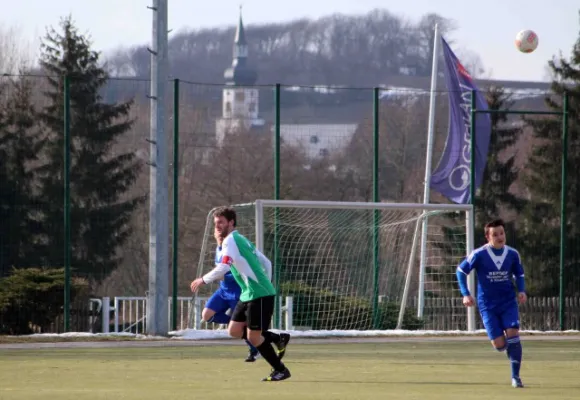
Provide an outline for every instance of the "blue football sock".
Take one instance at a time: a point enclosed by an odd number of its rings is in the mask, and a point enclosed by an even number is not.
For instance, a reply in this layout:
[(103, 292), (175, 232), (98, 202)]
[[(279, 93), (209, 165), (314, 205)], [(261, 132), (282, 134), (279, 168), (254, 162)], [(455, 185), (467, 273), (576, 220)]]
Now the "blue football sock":
[(259, 353), (258, 352), (257, 348), (250, 343), (249, 340), (245, 339), (244, 339), (249, 348), (251, 352), (255, 353)]
[(515, 336), (507, 339), (508, 346), (507, 349), (508, 356), (510, 360), (511, 364), (512, 374), (512, 378), (519, 377), (521, 363), (522, 357), (522, 347), (519, 336)]
[(220, 324), (228, 324), (231, 318), (231, 317), (223, 312), (218, 313), (214, 314), (215, 315), (206, 322), (210, 322)]

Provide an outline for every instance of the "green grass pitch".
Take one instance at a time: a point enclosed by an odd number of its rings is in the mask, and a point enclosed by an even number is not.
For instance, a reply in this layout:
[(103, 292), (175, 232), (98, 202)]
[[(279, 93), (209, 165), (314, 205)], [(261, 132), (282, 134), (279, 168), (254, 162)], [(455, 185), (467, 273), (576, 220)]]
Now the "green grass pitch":
[(523, 336), (524, 357), (521, 376), (526, 387), (522, 389), (510, 388), (510, 365), (504, 353), (497, 353), (485, 341), (400, 341), (381, 343), (290, 344), (285, 361), (293, 377), (283, 382), (260, 382), (261, 378), (269, 373), (269, 366), (261, 359), (255, 363), (245, 363), (246, 347), (241, 345), (174, 347), (126, 348), (0, 349), (0, 400), (58, 399), (62, 400), (99, 399), (156, 400), (164, 398), (173, 400), (210, 399), (259, 400), (308, 399), (443, 399), (447, 400), (484, 399), (559, 399), (580, 399), (580, 341), (526, 341)]

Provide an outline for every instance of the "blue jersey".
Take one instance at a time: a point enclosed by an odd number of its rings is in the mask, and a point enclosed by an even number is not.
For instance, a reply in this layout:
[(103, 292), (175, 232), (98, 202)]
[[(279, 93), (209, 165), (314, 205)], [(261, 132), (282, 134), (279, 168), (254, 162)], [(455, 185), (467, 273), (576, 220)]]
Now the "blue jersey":
[(477, 289), (477, 299), (479, 310), (491, 310), (496, 308), (513, 304), (517, 304), (513, 280), (515, 277), (519, 291), (523, 291), (523, 282), (524, 272), (519, 254), (516, 250), (506, 245), (501, 249), (495, 249), (491, 245), (487, 244), (472, 252), (458, 267), (458, 272), (468, 275), (474, 269), (477, 273), (477, 278), (478, 282)]
[[(233, 298), (238, 299), (241, 293), (241, 289), (235, 280), (231, 272), (227, 272), (224, 276), (222, 281), (220, 281), (220, 288), (223, 294), (229, 297), (230, 296)], [(222, 250), (221, 246), (216, 247), (215, 264), (220, 264), (222, 257), (222, 253), (221, 255)]]

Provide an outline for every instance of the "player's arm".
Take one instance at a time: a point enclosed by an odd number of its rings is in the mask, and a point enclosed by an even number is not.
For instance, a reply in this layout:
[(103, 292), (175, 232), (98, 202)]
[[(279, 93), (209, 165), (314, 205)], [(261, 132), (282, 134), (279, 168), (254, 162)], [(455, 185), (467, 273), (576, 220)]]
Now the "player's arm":
[(457, 268), (456, 273), (459, 288), (461, 293), (463, 297), (463, 303), (467, 306), (471, 306), (475, 303), (473, 298), (470, 292), (468, 287), (467, 278), (469, 274), (474, 268), (476, 261), (476, 255), (472, 252), (466, 259), (461, 262)]
[(229, 265), (219, 263), (209, 272), (202, 277), (196, 279), (191, 283), (190, 287), (192, 292), (196, 292), (201, 286), (223, 278), (225, 274), (230, 270)]
[(520, 303), (524, 303), (527, 299), (527, 295), (525, 289), (525, 278), (523, 266), (521, 262), (521, 258), (518, 252), (516, 250), (516, 260), (513, 266), (513, 275), (515, 279), (516, 287), (518, 294), (518, 299)]
[(256, 253), (263, 268), (270, 281), (272, 280), (272, 264), (270, 260), (262, 253), (258, 250), (256, 248)]
[(201, 278), (205, 284), (206, 284), (222, 279), (227, 272), (229, 272), (230, 268), (229, 265), (225, 264), (219, 263), (210, 271)]

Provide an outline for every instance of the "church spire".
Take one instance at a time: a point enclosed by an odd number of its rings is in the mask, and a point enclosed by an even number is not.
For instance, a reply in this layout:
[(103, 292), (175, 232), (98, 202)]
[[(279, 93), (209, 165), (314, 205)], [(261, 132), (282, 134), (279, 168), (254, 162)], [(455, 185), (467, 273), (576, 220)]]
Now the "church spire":
[(242, 17), (242, 5), (240, 5), (240, 10), (239, 19), (237, 27), (235, 36), (234, 45), (241, 46), (239, 45), (247, 46), (244, 27)]
[(240, 12), (239, 19), (235, 34), (234, 42), (232, 66), (225, 71), (224, 76), (226, 79), (226, 83), (232, 85), (253, 85), (257, 79), (257, 75), (256, 71), (250, 68), (247, 63), (248, 52), (248, 48), (242, 16), (242, 8), (240, 4)]

